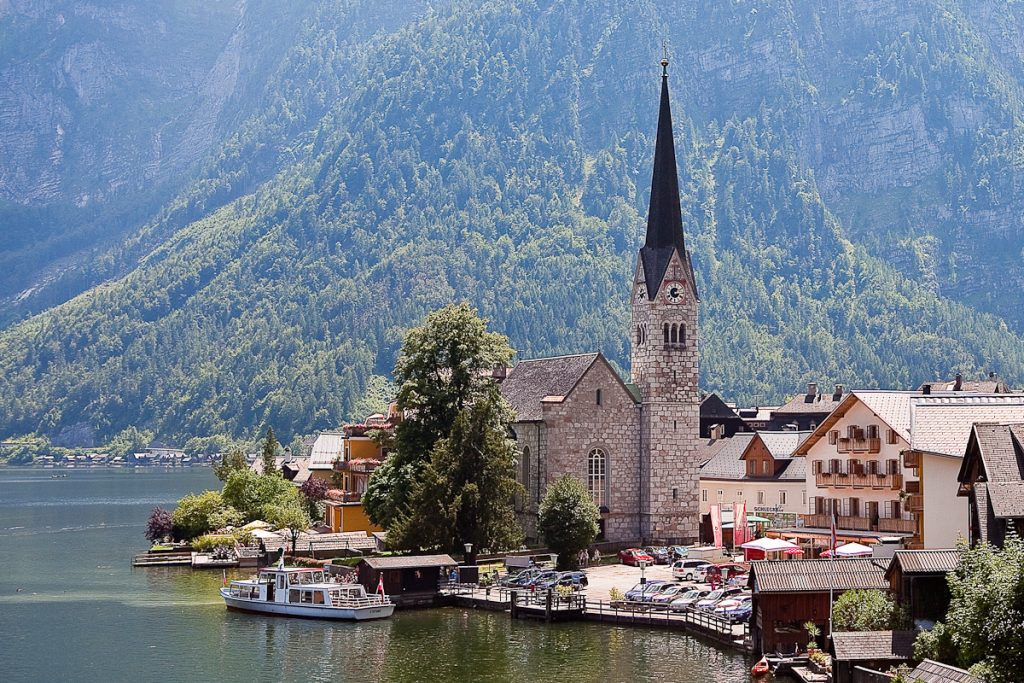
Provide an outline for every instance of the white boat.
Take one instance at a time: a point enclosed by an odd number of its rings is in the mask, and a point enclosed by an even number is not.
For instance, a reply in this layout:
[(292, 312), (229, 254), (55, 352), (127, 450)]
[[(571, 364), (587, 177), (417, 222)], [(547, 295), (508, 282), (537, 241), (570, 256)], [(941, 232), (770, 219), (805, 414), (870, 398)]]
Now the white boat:
[(395, 606), (385, 594), (368, 595), (362, 585), (351, 583), (337, 583), (329, 581), (322, 569), (286, 568), (281, 567), (262, 569), (254, 579), (233, 581), (219, 590), (229, 609), (286, 616), (342, 620), (369, 620), (391, 617)]

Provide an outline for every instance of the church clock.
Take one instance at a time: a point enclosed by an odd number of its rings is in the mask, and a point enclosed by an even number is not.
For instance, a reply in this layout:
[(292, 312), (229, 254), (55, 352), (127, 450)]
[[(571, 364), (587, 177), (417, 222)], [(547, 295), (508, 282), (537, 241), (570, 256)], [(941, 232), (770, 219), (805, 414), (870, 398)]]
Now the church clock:
[(685, 299), (684, 296), (684, 289), (685, 285), (683, 282), (675, 281), (670, 281), (665, 284), (665, 298), (667, 302), (674, 304), (682, 303)]

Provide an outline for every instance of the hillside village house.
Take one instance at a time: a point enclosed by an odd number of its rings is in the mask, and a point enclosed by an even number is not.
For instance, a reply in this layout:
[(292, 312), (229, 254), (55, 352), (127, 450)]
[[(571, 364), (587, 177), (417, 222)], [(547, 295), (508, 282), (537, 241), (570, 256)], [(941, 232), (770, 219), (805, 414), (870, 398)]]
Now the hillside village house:
[(807, 457), (808, 474), (807, 481), (808, 509), (802, 528), (780, 530), (786, 537), (827, 539), (833, 509), (838, 515), (839, 536), (844, 540), (869, 543), (881, 536), (904, 536), (908, 548), (951, 548), (959, 536), (968, 536), (967, 501), (957, 497), (957, 477), (973, 422), (1024, 420), (1024, 395), (976, 394), (965, 392), (930, 393), (898, 391), (855, 391), (847, 396), (798, 448), (795, 454)]
[(547, 486), (565, 473), (583, 481), (600, 510), (602, 538), (612, 542), (632, 542), (639, 539), (678, 543), (690, 543), (697, 539), (698, 502), (699, 376), (698, 296), (691, 257), (684, 240), (667, 79), (667, 60), (663, 60), (662, 85), (646, 236), (628, 285), (632, 304), (632, 321), (629, 330), (631, 353), (631, 382), (624, 383), (601, 353), (521, 361), (500, 384), (502, 392), (519, 414), (513, 427), (520, 455), (520, 479), (527, 491), (519, 512), (529, 542), (537, 540), (536, 510)]
[(984, 541), (999, 547), (1003, 546), (1008, 531), (1013, 528), (1019, 537), (1024, 537), (1024, 421), (1016, 424), (982, 423), (974, 425), (969, 438), (965, 456), (957, 477), (959, 484), (958, 495), (968, 500), (969, 538), (972, 545)]
[(804, 457), (793, 457), (794, 450), (810, 432), (782, 431), (774, 432), (739, 433), (731, 438), (714, 440), (702, 446), (698, 452), (703, 461), (700, 467), (700, 512), (702, 519), (709, 513), (711, 504), (719, 503), (728, 511), (737, 502), (745, 502), (748, 513), (769, 519), (776, 526), (793, 526), (800, 514), (806, 511), (806, 482), (805, 461)]

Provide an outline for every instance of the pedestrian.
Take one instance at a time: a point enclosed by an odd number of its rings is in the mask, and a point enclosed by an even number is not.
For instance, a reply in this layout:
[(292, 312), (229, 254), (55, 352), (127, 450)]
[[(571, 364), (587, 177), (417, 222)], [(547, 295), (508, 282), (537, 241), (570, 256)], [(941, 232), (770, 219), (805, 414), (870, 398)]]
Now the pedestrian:
[(598, 549), (596, 547), (593, 554), (593, 563), (596, 567), (600, 564), (601, 559), (601, 555)]

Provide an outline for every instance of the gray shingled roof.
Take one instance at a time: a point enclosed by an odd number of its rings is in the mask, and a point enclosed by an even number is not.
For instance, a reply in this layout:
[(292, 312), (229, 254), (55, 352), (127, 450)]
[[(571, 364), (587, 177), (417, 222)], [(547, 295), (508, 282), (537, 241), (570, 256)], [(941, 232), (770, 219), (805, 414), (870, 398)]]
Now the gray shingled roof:
[(908, 674), (907, 679), (911, 681), (923, 683), (981, 683), (981, 679), (975, 677), (965, 670), (928, 659), (926, 659)]
[(540, 421), (543, 417), (541, 401), (546, 396), (563, 396), (569, 393), (586, 371), (598, 357), (597, 353), (583, 354), (520, 361), (508, 374), (500, 385), (501, 393), (516, 411), (518, 421)]
[(839, 661), (903, 660), (912, 658), (914, 641), (917, 634), (913, 631), (866, 631), (864, 632), (833, 632), (832, 636), (835, 658)]
[(700, 406), (700, 418), (706, 418), (740, 419), (735, 410), (731, 408), (715, 393), (711, 393), (702, 400)]
[(917, 397), (912, 401), (911, 432), (911, 446), (917, 450), (960, 457), (964, 455), (974, 423), (1008, 423), (1024, 421), (1024, 395), (965, 395), (958, 392), (954, 395)]
[(1024, 480), (1022, 469), (1021, 447), (1024, 442), (1024, 425), (990, 424), (978, 424), (973, 427), (978, 441), (987, 482), (1004, 482)]
[[(698, 461), (704, 462), (700, 467), (700, 479), (765, 481), (778, 480), (785, 481), (804, 480), (806, 476), (806, 460), (802, 457), (790, 458), (792, 451), (802, 437), (809, 432), (759, 432), (755, 433), (737, 433), (732, 437), (706, 443), (698, 449)], [(757, 434), (761, 436), (769, 450), (778, 461), (777, 471), (773, 477), (748, 477), (746, 473), (746, 461), (739, 459)]]
[(830, 413), (835, 407), (839, 405), (846, 394), (840, 396), (840, 400), (837, 401), (833, 400), (834, 394), (828, 393), (811, 395), (806, 393), (794, 397), (784, 405), (778, 408), (773, 412), (777, 415), (819, 413)]
[(455, 566), (459, 563), (447, 554), (443, 555), (402, 556), (388, 557), (367, 557), (361, 560), (374, 569), (398, 569), (432, 567), (440, 567)]
[(874, 589), (887, 590), (889, 585), (884, 576), (884, 568), (872, 558), (845, 558), (832, 560), (756, 561), (751, 563), (751, 583), (756, 593), (787, 593), (827, 591), (831, 588), (835, 590)]
[(894, 553), (889, 569), (898, 564), (902, 572), (907, 574), (947, 573), (955, 570), (959, 563), (959, 555), (957, 551), (952, 549), (932, 549), (927, 550), (899, 550)]
[(998, 518), (1010, 519), (1024, 517), (1024, 482), (988, 482), (988, 493), (994, 515)]

